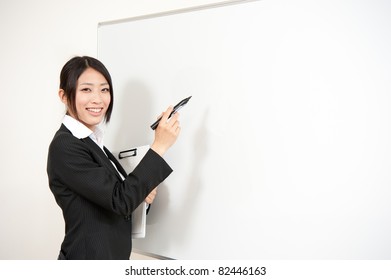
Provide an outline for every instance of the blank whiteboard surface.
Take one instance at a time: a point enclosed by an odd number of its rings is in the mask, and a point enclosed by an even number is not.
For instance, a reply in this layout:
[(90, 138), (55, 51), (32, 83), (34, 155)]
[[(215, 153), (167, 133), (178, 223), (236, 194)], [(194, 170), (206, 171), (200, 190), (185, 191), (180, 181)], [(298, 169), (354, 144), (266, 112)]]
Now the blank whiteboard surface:
[(152, 143), (154, 133), (149, 127), (166, 108), (191, 95), (193, 99), (180, 111), (182, 132), (176, 143), (164, 157), (175, 171), (158, 187), (158, 195), (147, 218), (147, 238), (133, 241), (135, 249), (175, 259), (391, 259), (391, 2), (376, 0), (351, 1), (337, 0), (320, 1), (306, 0), (266, 0), (239, 2), (99, 24), (98, 30), (99, 59), (106, 65), (113, 77), (115, 99), (112, 120), (107, 129), (105, 144), (110, 150), (119, 150)]

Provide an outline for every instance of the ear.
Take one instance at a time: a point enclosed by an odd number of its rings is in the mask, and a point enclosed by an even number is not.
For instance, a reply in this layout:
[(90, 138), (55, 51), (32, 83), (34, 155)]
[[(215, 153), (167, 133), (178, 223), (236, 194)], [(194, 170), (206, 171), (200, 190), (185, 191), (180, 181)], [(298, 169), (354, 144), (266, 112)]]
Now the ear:
[(67, 98), (64, 90), (62, 89), (60, 89), (58, 94), (62, 103), (64, 103), (65, 105), (69, 104), (67, 102)]

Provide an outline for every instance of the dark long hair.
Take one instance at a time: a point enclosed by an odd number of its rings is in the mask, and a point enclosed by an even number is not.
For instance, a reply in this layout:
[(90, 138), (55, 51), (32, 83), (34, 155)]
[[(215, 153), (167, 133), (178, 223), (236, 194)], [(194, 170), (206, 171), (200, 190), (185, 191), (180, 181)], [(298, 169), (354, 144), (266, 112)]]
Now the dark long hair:
[(94, 58), (86, 56), (81, 57), (77, 56), (69, 60), (63, 67), (60, 74), (60, 89), (64, 90), (65, 95), (67, 98), (68, 105), (70, 110), (78, 117), (76, 106), (76, 94), (77, 82), (82, 73), (88, 68), (92, 68), (102, 74), (107, 81), (109, 85), (111, 101), (108, 108), (104, 119), (106, 123), (110, 121), (113, 105), (114, 100), (113, 93), (113, 89), (111, 77), (108, 71), (102, 62)]

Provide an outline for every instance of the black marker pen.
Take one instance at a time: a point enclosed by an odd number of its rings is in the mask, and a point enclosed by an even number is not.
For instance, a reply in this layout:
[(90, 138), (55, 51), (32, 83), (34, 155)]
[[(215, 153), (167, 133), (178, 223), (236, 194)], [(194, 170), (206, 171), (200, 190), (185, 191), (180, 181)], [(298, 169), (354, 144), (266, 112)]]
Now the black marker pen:
[[(173, 110), (170, 114), (168, 118), (169, 119), (171, 118), (173, 114), (174, 114), (178, 111), (185, 105), (186, 105), (192, 96), (191, 96), (187, 98), (186, 98), (181, 101), (176, 105), (174, 106)], [(152, 124), (151, 127), (154, 131), (155, 130), (159, 123), (162, 117), (160, 117), (157, 121)]]

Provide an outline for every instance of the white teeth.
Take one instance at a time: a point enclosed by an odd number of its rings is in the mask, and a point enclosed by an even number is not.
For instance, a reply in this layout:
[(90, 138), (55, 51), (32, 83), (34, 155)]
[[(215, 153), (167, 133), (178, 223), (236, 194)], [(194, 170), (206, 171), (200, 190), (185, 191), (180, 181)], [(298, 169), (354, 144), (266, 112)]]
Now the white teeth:
[(97, 113), (101, 112), (102, 108), (87, 108), (88, 111), (91, 111)]

